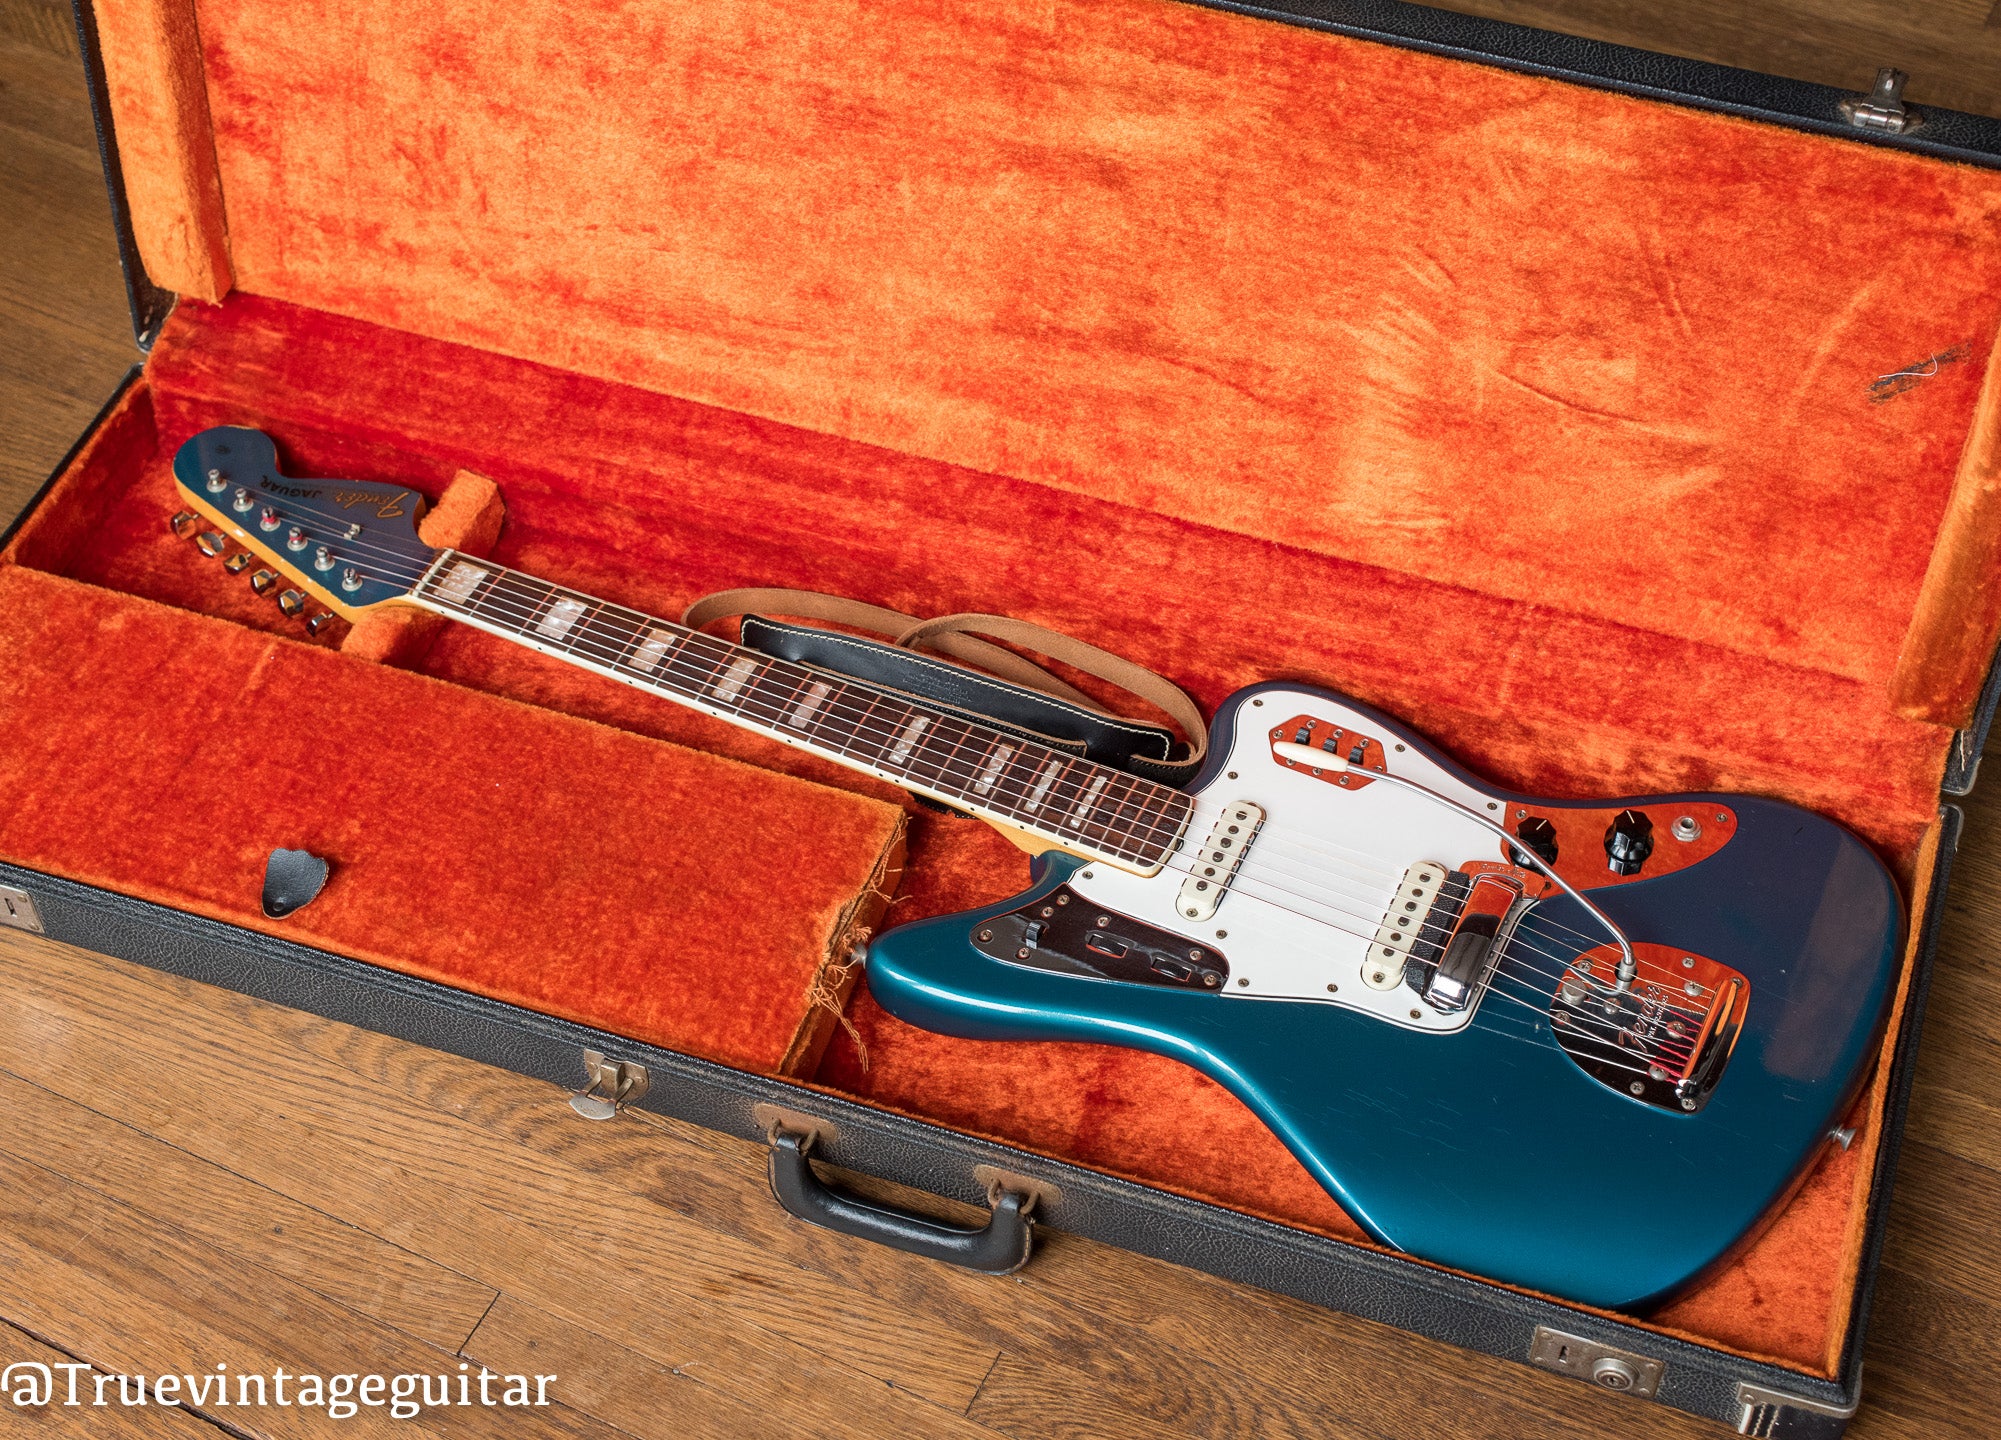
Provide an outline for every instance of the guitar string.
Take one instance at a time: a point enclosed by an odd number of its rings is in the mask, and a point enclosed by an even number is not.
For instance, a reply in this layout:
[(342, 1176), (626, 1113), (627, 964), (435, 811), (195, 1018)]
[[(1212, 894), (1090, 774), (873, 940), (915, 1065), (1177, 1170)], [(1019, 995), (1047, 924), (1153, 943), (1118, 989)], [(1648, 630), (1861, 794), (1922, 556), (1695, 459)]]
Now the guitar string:
[[(505, 623), (511, 623), (526, 631), (531, 625), (530, 617), (544, 612), (544, 606), (560, 600), (567, 599), (586, 606), (562, 632), (544, 637), (564, 650), (615, 669), (635, 669), (621, 663), (619, 657), (632, 651), (633, 643), (622, 643), (617, 648), (592, 655), (583, 655), (591, 647), (568, 641), (567, 637), (579, 629), (589, 632), (591, 620), (599, 618), (604, 611), (616, 611), (639, 623), (630, 636), (621, 637), (622, 640), (636, 643), (650, 625), (657, 627), (662, 623), (657, 618), (588, 596), (569, 591), (563, 587), (498, 566), (477, 566), (485, 573), (480, 583), (487, 584), (489, 576), (496, 583), (488, 586), (489, 590), (495, 589), (500, 576), (516, 576), (546, 592), (540, 597), (523, 597), (527, 603), (513, 602), (502, 605), (490, 598), (480, 603), (487, 610), (487, 617)], [(696, 688), (713, 688), (713, 677), (721, 671), (720, 660), (734, 653), (749, 655), (762, 666), (768, 666), (772, 659), (731, 645), (719, 637), (710, 636), (675, 624), (672, 632), (677, 643), (669, 658), (650, 672), (656, 676), (671, 670), (693, 643), (700, 642), (704, 648), (702, 658), (713, 661), (706, 683)], [(1232, 888), (1237, 882), (1262, 883), (1272, 889), (1367, 924), (1373, 917), (1362, 913), (1351, 911), (1297, 892), (1288, 892), (1284, 887), (1268, 881), (1260, 881), (1256, 875), (1244, 873), (1252, 868), (1268, 869), (1298, 883), (1304, 883), (1332, 893), (1331, 886), (1321, 877), (1311, 878), (1283, 870), (1277, 865), (1262, 859), (1254, 863), (1246, 857), (1230, 880)], [(836, 704), (822, 706), (815, 709), (815, 719), (842, 708), (866, 716), (868, 711), (853, 711), (844, 694)], [(1187, 817), (1187, 829), (1182, 831), (1179, 838), (1185, 838), (1196, 828), (1193, 822), (1201, 816), (1202, 804), (1199, 798), (1191, 804)], [(1370, 938), (1345, 927), (1294, 911), (1310, 921), (1326, 925), (1365, 941)], [(792, 697), (787, 697), (766, 722), (779, 729), (785, 729), (782, 718)], [(1567, 968), (1570, 961), (1534, 946), (1526, 946), (1531, 950), (1545, 958)], [(1169, 827), (1154, 822), (1152, 827), (1156, 833), (1147, 837), (1155, 844), (1161, 843)], [(938, 768), (938, 779), (942, 781), (956, 758), (956, 753)], [(435, 559), (414, 575), (398, 578), (415, 581), (435, 567)], [(1269, 838), (1284, 844), (1292, 838), (1284, 832), (1273, 830)], [(469, 597), (460, 604), (477, 619), (480, 614)], [(877, 731), (875, 738), (887, 739), (896, 732), (893, 726)], [(748, 714), (743, 706), (733, 706), (742, 717), (758, 722), (759, 717)], [(1567, 926), (1559, 926), (1580, 939), (1590, 939), (1585, 934)], [(1191, 875), (1189, 870), (1170, 863), (1162, 867)], [(1538, 929), (1537, 938), (1556, 940), (1554, 934)], [(1542, 972), (1543, 978), (1561, 981), (1562, 975)], [(1375, 883), (1359, 878), (1347, 882), (1359, 885), (1371, 885)], [(1389, 872), (1378, 867), (1365, 867), (1375, 869), (1387, 880)], [(798, 727), (803, 739), (811, 726)], [(1351, 870), (1363, 869), (1350, 862), (1343, 862)], [(753, 685), (756, 677), (746, 677), (746, 686)], [(965, 778), (973, 778), (976, 771), (970, 767)], [(862, 726), (857, 724), (855, 732), (858, 736), (864, 733)], [(1218, 813), (1229, 804), (1234, 802), (1220, 802)], [(1360, 901), (1366, 897), (1357, 895), (1345, 897)], [(1068, 765), (1058, 783), (1067, 778)], [(1307, 848), (1292, 840), (1293, 848)], [(352, 542), (337, 542), (353, 549)], [(1340, 881), (1348, 878), (1337, 875), (1333, 879)], [(359, 547), (373, 550), (381, 548), (372, 546)], [(1603, 941), (1594, 943), (1592, 949), (1602, 945)], [(999, 791), (1003, 786), (997, 782), (994, 788)], [(467, 563), (477, 565), (476, 561), (468, 558)], [(1059, 754), (1052, 758), (1069, 759)], [(840, 747), (828, 746), (832, 750)], [(1172, 792), (1178, 795), (1186, 792)]]

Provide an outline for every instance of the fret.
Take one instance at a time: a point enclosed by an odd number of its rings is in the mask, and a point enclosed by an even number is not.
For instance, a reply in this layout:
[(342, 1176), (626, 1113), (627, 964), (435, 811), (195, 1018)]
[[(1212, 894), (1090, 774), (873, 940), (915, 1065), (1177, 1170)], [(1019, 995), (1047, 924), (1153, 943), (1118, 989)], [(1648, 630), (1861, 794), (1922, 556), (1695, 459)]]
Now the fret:
[[(817, 734), (820, 743), (837, 749), (844, 758), (866, 763), (861, 757), (867, 754), (880, 754), (880, 746), (870, 749), (873, 743), (870, 734), (876, 697), (873, 691), (846, 683), (833, 676), (817, 675), (813, 683), (826, 683), (829, 687), (827, 694), (815, 707), (802, 733)], [(805, 706), (810, 694), (802, 694), (799, 705)]]
[(735, 653), (734, 648), (715, 638), (690, 633), (683, 644), (675, 650), (661, 674), (670, 681), (688, 698), (698, 701), (706, 701), (707, 692)]
[(914, 749), (921, 741), (925, 733), (933, 722), (933, 717), (922, 714), (909, 707), (904, 707), (912, 717), (902, 724), (891, 743), (883, 761), (886, 768), (902, 770), (909, 765)]
[(1080, 793), (1065, 822), (1067, 828), (1083, 833), (1092, 820), (1093, 815), (1112, 777), (1112, 771), (1097, 768), (1080, 782)]
[(636, 641), (625, 658), (625, 665), (641, 675), (656, 674), (668, 656), (686, 640), (685, 636), (660, 628), (639, 628)]
[(570, 637), (571, 651), (592, 662), (617, 670), (622, 668), (622, 662), (633, 646), (643, 618), (609, 604), (597, 604), (588, 616), (578, 622)]
[(1019, 750), (1017, 743), (996, 738), (989, 746), (981, 760), (971, 785), (971, 793), (982, 798), (991, 795), (1010, 761)]
[(1067, 762), (1061, 757), (1045, 753), (1048, 757), (1036, 777), (1021, 806), (1022, 813), (1040, 818), (1052, 788)]
[(1100, 830), (1105, 842), (1132, 858), (1144, 850), (1135, 838), (1132, 828), (1145, 813), (1144, 797), (1152, 787), (1149, 783), (1128, 775), (1118, 775), (1108, 788), (1095, 813), (1094, 823)]
[(716, 687), (717, 694), (727, 687), (730, 671), (737, 670), (748, 662), (750, 669), (741, 671), (747, 678), (732, 697), (737, 713), (772, 728), (778, 728), (796, 693), (803, 685), (805, 672), (797, 667), (741, 650)]
[(468, 605), (473, 594), (492, 574), (490, 570), (462, 557), (454, 557), (449, 566), (431, 578), (430, 584), (433, 596), (461, 609)]
[(526, 635), (541, 611), (556, 595), (556, 587), (513, 571), (502, 571), (493, 582), (484, 587), (467, 608), (474, 614), (500, 625), (517, 634)]
[(937, 718), (925, 734), (917, 750), (916, 761), (908, 772), (915, 778), (919, 777), (921, 768), (930, 770), (929, 783), (948, 796), (955, 797), (960, 794), (964, 781), (963, 775), (955, 772), (955, 760), (964, 743), (974, 732), (975, 727), (963, 720), (945, 716)]
[(828, 697), (835, 691), (832, 683), (826, 680), (815, 679), (808, 682), (785, 721), (787, 727), (808, 735), (823, 717)]
[[(868, 702), (858, 715), (850, 717), (847, 755), (861, 764), (882, 769), (888, 752), (903, 720), (894, 713), (900, 707), (890, 698), (872, 690), (862, 690)], [(845, 691), (853, 692), (854, 687), (843, 687)]]
[(532, 627), (535, 633), (551, 641), (564, 642), (578, 623), (588, 612), (591, 606), (583, 598), (567, 593), (552, 593), (551, 601)]
[(709, 688), (711, 698), (721, 705), (732, 705), (744, 688), (755, 677), (761, 663), (751, 654), (741, 654), (727, 661)]
[(1064, 765), (1051, 788), (1044, 807), (1047, 828), (1062, 833), (1074, 832), (1072, 817), (1081, 800), (1083, 789), (1097, 766), (1078, 757), (1066, 756)]
[(1051, 752), (1039, 745), (1023, 743), (1004, 767), (994, 789), (992, 803), (1011, 817), (1026, 823), (1033, 822), (1035, 816), (1025, 808), (1027, 800), (1042, 769), (1052, 757)]

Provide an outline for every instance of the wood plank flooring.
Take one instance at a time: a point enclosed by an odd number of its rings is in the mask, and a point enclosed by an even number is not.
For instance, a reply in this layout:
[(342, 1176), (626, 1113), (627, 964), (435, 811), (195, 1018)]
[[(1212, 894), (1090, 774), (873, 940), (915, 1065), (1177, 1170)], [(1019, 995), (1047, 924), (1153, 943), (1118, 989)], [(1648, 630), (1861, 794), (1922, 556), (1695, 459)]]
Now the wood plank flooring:
[[(1058, 1233), (1018, 1278), (976, 1278), (791, 1223), (764, 1195), (760, 1148), (646, 1115), (598, 1127), (576, 1121), (553, 1087), (23, 935), (0, 930), (0, 1361), (86, 1362), (102, 1373), (286, 1368), (294, 1373), (556, 1374), (545, 1409), (436, 1411), (402, 1424), (416, 1434), (589, 1437), (1133, 1437), (1505, 1437), (1721, 1435), (1710, 1424)], [(2001, 1432), (2001, 1149), (2001, 800), (1972, 803), (1923, 1050), (1855, 1437), (1990, 1437)], [(134, 358), (90, 125), (67, 26), (48, 0), (0, 0), (0, 517), (22, 504)], [(0, 1434), (198, 1440), (209, 1435), (332, 1436), (375, 1427), (307, 1411), (154, 1404), (144, 1408), (0, 1410)], [(1771, 32), (1808, 21), (1711, 0), (1655, 14), (1620, 0), (1572, 0), (1560, 15), (1575, 29), (1685, 25), (1707, 50), (1773, 69)], [(1831, 25), (1861, 80), (1877, 53), (1851, 33), (1918, 14), (1889, 4), (1847, 6)], [(1924, 21), (1942, 47), (1985, 18), (1963, 0)]]

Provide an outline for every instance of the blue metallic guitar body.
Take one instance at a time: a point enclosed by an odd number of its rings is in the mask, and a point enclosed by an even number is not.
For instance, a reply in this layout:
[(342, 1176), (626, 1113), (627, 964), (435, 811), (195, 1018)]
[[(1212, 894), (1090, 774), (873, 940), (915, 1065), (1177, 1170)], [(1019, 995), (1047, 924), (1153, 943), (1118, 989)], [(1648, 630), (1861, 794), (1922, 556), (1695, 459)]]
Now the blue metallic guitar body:
[[(1871, 1066), (1897, 974), (1903, 917), (1896, 885), (1869, 848), (1839, 825), (1788, 804), (1742, 796), (1690, 795), (1583, 804), (1532, 799), (1485, 787), (1386, 716), (1333, 693), (1280, 683), (1242, 691), (1223, 706), (1186, 855), (1212, 815), (1260, 820), (1211, 912), (1185, 866), (1144, 877), (1056, 850), (1039, 859), (1032, 888), (1004, 904), (893, 928), (875, 940), (866, 969), (873, 996), (893, 1014), (920, 1027), (980, 1039), (1090, 1041), (1145, 1049), (1186, 1062), (1232, 1090), (1375, 1238), (1424, 1259), (1591, 1305), (1643, 1309), (1683, 1288), (1746, 1242), (1825, 1150)], [(1441, 968), (1472, 963), (1477, 937), (1447, 961), (1454, 907), (1425, 897), (1440, 945), (1404, 956), (1400, 983), (1362, 975), (1400, 880), (1430, 875), (1438, 865), (1463, 878), (1461, 915), (1478, 910), (1479, 875), (1524, 887), (1484, 954), (1469, 1002), (1452, 1012)], [(1631, 991), (1613, 994), (1608, 931), (1571, 893), (1550, 888), (1474, 815), (1562, 841), (1554, 864), (1650, 960)], [(1376, 757), (1417, 777), (1436, 795), (1312, 769), (1306, 752)], [(1619, 875), (1600, 835), (1652, 822), (1637, 873)]]

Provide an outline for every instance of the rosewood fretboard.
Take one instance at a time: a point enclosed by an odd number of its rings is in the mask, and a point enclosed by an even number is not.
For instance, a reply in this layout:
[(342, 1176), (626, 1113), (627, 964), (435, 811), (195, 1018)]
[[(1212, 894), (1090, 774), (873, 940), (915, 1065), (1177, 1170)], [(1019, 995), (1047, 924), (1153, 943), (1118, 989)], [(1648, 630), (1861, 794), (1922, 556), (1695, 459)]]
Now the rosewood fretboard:
[(1163, 864), (1183, 831), (1193, 802), (1185, 793), (979, 724), (958, 714), (812, 668), (779, 659), (449, 550), (432, 565), (410, 597), (422, 606), (616, 679), (803, 747), (939, 800), (1126, 868), (1149, 872)]

